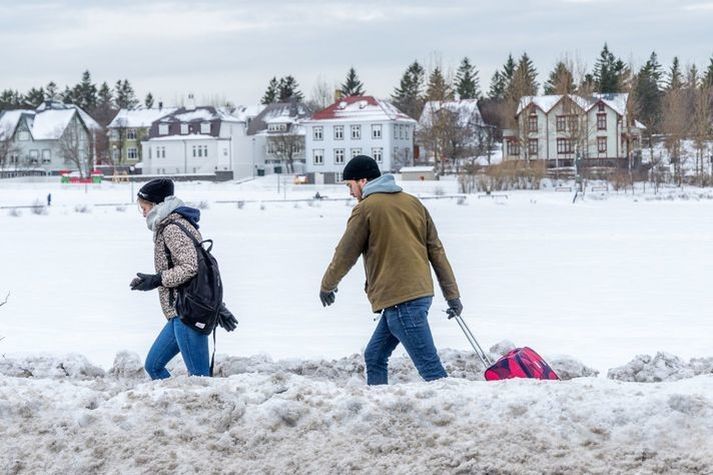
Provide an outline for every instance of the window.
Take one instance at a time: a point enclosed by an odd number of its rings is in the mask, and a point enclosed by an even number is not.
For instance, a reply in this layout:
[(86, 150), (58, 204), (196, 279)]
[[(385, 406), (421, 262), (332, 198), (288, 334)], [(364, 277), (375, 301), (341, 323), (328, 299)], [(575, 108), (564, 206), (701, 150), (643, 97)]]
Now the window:
[(597, 137), (597, 147), (598, 153), (606, 153), (607, 151), (607, 138), (605, 137)]
[(345, 160), (345, 150), (343, 149), (335, 149), (334, 152), (334, 163), (337, 164), (344, 164)]
[(538, 119), (537, 115), (532, 115), (528, 116), (528, 131), (531, 132), (537, 132), (538, 128)]
[(17, 164), (19, 160), (19, 157), (17, 153), (14, 152), (10, 154), (10, 158), (9, 159), (11, 164)]
[(351, 138), (357, 140), (361, 138), (361, 126), (359, 125), (352, 125), (351, 128)]
[(352, 158), (356, 156), (361, 154), (361, 148), (353, 148), (350, 150), (351, 156)]
[(313, 164), (316, 165), (323, 165), (324, 163), (324, 150), (322, 149), (314, 149), (313, 152)]
[(189, 133), (189, 124), (185, 123), (181, 123), (180, 126), (180, 133), (183, 135), (185, 135)]
[(382, 126), (379, 124), (374, 124), (371, 126), (372, 134), (372, 139), (381, 139), (382, 137)]
[(156, 157), (159, 158), (166, 158), (165, 147), (157, 147), (156, 152)]
[(197, 147), (198, 146), (194, 145), (192, 147), (192, 155), (193, 157), (197, 157)]
[(561, 116), (556, 116), (556, 131), (559, 132), (564, 132), (566, 128), (566, 116), (560, 115)]
[(568, 124), (567, 125), (569, 129), (570, 132), (577, 132), (579, 128), (579, 121), (577, 116), (575, 115), (569, 115), (567, 119)]
[(136, 147), (130, 147), (128, 148), (127, 149), (127, 159), (134, 160), (138, 159), (138, 152)]
[(603, 102), (602, 104), (601, 101), (598, 105), (598, 112), (603, 112), (605, 111), (605, 107)]
[(128, 129), (127, 130), (127, 140), (136, 140), (137, 136), (136, 129), (130, 128)]
[(534, 157), (536, 157), (538, 153), (538, 139), (529, 139), (528, 142), (528, 152), (529, 156)]
[(118, 140), (119, 138), (119, 134), (117, 130), (115, 129), (111, 129), (109, 134), (111, 139), (114, 140)]
[(324, 140), (323, 139), (323, 127), (321, 126), (317, 126), (313, 127), (313, 140), (318, 141)]
[(203, 147), (203, 155), (204, 157), (208, 157), (208, 147), (209, 146), (205, 145)]
[(151, 159), (152, 157), (152, 151), (151, 147), (148, 147), (148, 158)]
[(405, 125), (404, 128), (404, 138), (408, 140), (410, 137), (410, 127), (407, 125)]
[(119, 151), (117, 147), (115, 145), (112, 149), (112, 153), (111, 153), (113, 161), (118, 161), (119, 159)]
[(343, 181), (343, 174), (340, 172), (335, 172), (334, 176), (335, 178), (335, 183), (339, 183)]
[(169, 125), (167, 124), (159, 124), (158, 129), (159, 135), (168, 135), (169, 131)]
[(597, 116), (597, 130), (606, 130), (607, 128), (607, 117), (606, 113), (598, 113)]
[(228, 149), (226, 148), (223, 149), (224, 155), (224, 156), (228, 156)]
[(377, 163), (382, 163), (383, 161), (383, 148), (372, 148), (372, 156)]
[(571, 139), (557, 138), (557, 154), (564, 154), (573, 153), (573, 142)]
[(39, 151), (37, 150), (31, 150), (29, 151), (29, 155), (30, 163), (33, 164), (38, 164), (39, 155)]
[(519, 142), (516, 140), (509, 140), (508, 143), (508, 154), (512, 156), (519, 156), (520, 154), (520, 149)]
[(201, 125), (201, 134), (210, 134), (211, 130), (211, 124), (208, 122), (202, 122)]
[(343, 140), (344, 138), (344, 126), (339, 125), (341, 126), (334, 126), (333, 128), (334, 136), (334, 140)]
[(27, 141), (30, 139), (29, 132), (25, 130), (18, 132), (18, 140), (21, 141)]
[(42, 152), (42, 162), (43, 164), (47, 164), (51, 162), (51, 150), (49, 149), (43, 149)]

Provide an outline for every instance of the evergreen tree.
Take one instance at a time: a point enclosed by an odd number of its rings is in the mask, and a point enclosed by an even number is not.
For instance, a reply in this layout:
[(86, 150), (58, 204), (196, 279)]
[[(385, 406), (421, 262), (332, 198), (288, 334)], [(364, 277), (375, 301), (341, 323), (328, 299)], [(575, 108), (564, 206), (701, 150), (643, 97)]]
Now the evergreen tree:
[(356, 96), (361, 96), (365, 94), (364, 87), (363, 83), (359, 79), (355, 69), (351, 66), (347, 74), (345, 83), (341, 85), (340, 90), (343, 97)]
[(277, 98), (278, 102), (289, 102), (291, 101), (302, 102), (304, 98), (303, 94), (299, 90), (299, 85), (293, 76), (289, 75), (280, 80), (278, 87), (278, 93)]
[(607, 44), (605, 43), (599, 59), (596, 62), (593, 76), (597, 91), (601, 93), (607, 93), (622, 92), (624, 85), (624, 77), (627, 73), (625, 64), (621, 59), (617, 59), (609, 50)]
[(425, 75), (425, 70), (416, 60), (406, 70), (403, 75), (398, 88), (395, 88), (394, 92), (391, 97), (393, 104), (400, 110), (414, 119), (418, 120), (421, 114), (423, 106), (423, 94)]
[(666, 83), (666, 90), (677, 90), (683, 87), (683, 76), (681, 71), (678, 57), (674, 57), (671, 67), (669, 70), (668, 77)]
[(50, 81), (47, 85), (45, 89), (45, 95), (47, 100), (54, 100), (52, 101), (60, 100), (60, 95), (56, 84), (52, 81)]
[(516, 66), (514, 59), (510, 53), (503, 67), (502, 72), (497, 69), (491, 80), (489, 95), (490, 99), (499, 100), (504, 99), (507, 92), (510, 90), (512, 81)]
[(266, 91), (261, 100), (261, 104), (266, 105), (273, 103), (277, 101), (279, 85), (277, 79), (273, 76), (269, 83)]
[(567, 94), (574, 93), (576, 88), (574, 81), (572, 72), (563, 61), (559, 61), (551, 73), (544, 85), (544, 92), (546, 95), (559, 94)]
[(698, 88), (700, 84), (700, 77), (699, 72), (695, 64), (692, 64), (687, 70), (686, 74), (685, 85), (686, 89), (694, 90)]
[(21, 94), (17, 90), (5, 89), (0, 94), (0, 110), (21, 108), (23, 105), (23, 98)]
[(655, 53), (652, 53), (651, 57), (640, 70), (636, 77), (634, 91), (638, 115), (641, 121), (646, 125), (650, 132), (657, 132), (661, 118), (661, 106), (663, 93), (659, 86), (659, 82), (662, 74)]
[(517, 64), (513, 74), (509, 89), (506, 91), (506, 95), (517, 101), (523, 96), (532, 96), (537, 94), (539, 87), (537, 80), (537, 71), (527, 53), (523, 53)]
[(154, 108), (153, 107), (154, 103), (154, 99), (153, 95), (149, 92), (146, 96), (144, 102), (145, 107), (148, 109)]
[(703, 77), (703, 78), (702, 82), (704, 86), (709, 88), (713, 88), (713, 57), (711, 57), (710, 62)]
[(92, 83), (90, 73), (87, 69), (82, 75), (82, 81), (74, 88), (74, 95), (76, 100), (75, 104), (77, 105), (86, 111), (90, 111), (96, 109), (97, 99), (97, 90), (96, 85)]
[(113, 103), (112, 92), (105, 80), (100, 87), (98, 92), (97, 107), (99, 109), (113, 109), (114, 105)]
[(445, 79), (439, 67), (435, 67), (430, 75), (426, 91), (426, 101), (445, 101), (454, 99), (454, 93), (451, 87)]
[(120, 109), (134, 109), (139, 104), (139, 100), (137, 99), (134, 91), (127, 78), (122, 81), (118, 80), (115, 86), (115, 90), (116, 106)]
[(455, 88), (458, 95), (459, 99), (479, 99), (481, 95), (479, 83), (478, 72), (476, 68), (471, 64), (468, 57), (464, 57), (461, 62), (456, 74), (456, 83)]
[(45, 98), (45, 91), (41, 86), (39, 89), (35, 88), (31, 88), (25, 95), (24, 100), (25, 104), (34, 108), (38, 107), (38, 106), (44, 102)]
[(68, 104), (73, 104), (77, 102), (76, 91), (77, 93), (76, 89), (70, 89), (70, 87), (66, 85), (64, 91), (60, 94), (60, 98), (63, 103)]

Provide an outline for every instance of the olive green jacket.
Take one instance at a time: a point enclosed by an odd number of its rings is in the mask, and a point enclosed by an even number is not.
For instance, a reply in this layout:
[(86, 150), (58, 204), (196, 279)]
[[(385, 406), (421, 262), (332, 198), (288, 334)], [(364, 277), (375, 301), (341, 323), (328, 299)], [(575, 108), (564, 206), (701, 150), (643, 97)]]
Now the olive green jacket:
[(447, 300), (459, 297), (459, 290), (452, 270), (432, 219), (427, 210), (417, 198), (401, 191), (391, 175), (385, 175), (368, 183), (363, 191), (364, 199), (355, 206), (348, 221), (346, 230), (322, 279), (321, 290), (328, 291), (336, 288), (341, 280), (362, 255), (366, 276), (365, 290), (374, 312), (417, 298), (434, 295), (433, 284), (430, 266), (433, 266), (443, 294)]

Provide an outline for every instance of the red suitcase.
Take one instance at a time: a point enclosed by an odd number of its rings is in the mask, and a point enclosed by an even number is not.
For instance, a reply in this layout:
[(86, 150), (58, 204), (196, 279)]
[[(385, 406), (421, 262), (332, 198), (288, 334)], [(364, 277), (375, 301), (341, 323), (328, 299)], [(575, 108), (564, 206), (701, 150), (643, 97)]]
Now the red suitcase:
[(526, 378), (548, 380), (558, 380), (560, 379), (555, 372), (545, 361), (542, 357), (529, 347), (515, 348), (504, 355), (494, 363), (482, 349), (474, 337), (472, 333), (461, 317), (449, 312), (449, 318), (455, 318), (476, 353), (483, 363), (486, 368), (484, 375), (487, 381), (515, 378)]

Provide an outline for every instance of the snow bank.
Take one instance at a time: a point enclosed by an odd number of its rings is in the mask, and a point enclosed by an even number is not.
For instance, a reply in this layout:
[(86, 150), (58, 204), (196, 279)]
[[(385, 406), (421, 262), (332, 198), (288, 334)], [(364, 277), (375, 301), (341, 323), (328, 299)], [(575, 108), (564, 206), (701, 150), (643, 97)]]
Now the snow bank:
[(713, 374), (713, 358), (692, 358), (688, 364), (676, 356), (663, 352), (659, 352), (653, 357), (646, 355), (639, 355), (626, 365), (608, 370), (608, 377), (615, 380), (635, 382), (651, 382), (674, 381), (693, 377), (697, 375)]
[(710, 473), (713, 469), (713, 377), (703, 376), (671, 383), (639, 384), (592, 378), (558, 382), (515, 380), (491, 383), (452, 378), (431, 383), (412, 383), (372, 388), (356, 382), (341, 385), (281, 371), (273, 374), (239, 374), (224, 378), (189, 378), (181, 376), (158, 382), (142, 382), (128, 387), (111, 380), (51, 379), (0, 377), (0, 471), (4, 473), (340, 473), (358, 471), (377, 473), (670, 473)]

